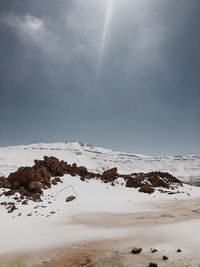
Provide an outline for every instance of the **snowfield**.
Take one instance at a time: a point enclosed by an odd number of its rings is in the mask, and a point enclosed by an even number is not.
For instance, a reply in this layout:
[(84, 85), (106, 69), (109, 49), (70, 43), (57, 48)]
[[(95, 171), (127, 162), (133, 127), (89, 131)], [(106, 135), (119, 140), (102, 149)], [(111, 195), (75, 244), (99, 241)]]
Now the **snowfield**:
[[(12, 213), (8, 213), (4, 205), (0, 205), (1, 226), (0, 231), (0, 255), (7, 253), (19, 253), (32, 250), (45, 249), (99, 240), (130, 240), (130, 246), (135, 242), (140, 245), (144, 246), (144, 257), (148, 257), (147, 252), (153, 247), (168, 253), (173, 261), (167, 266), (182, 266), (182, 260), (172, 253), (181, 246), (186, 263), (196, 267), (200, 258), (196, 250), (200, 243), (199, 227), (200, 219), (200, 187), (185, 185), (177, 190), (182, 193), (172, 195), (162, 194), (157, 191), (152, 194), (139, 193), (137, 189), (121, 186), (120, 178), (116, 187), (98, 180), (81, 181), (79, 176), (66, 175), (61, 178), (62, 182), (44, 191), (43, 202), (37, 202), (29, 201), (27, 206), (13, 200), (13, 196), (0, 196), (0, 202), (12, 201), (16, 203), (17, 209)], [(52, 144), (38, 144), (32, 145), (0, 148), (0, 175), (7, 175), (11, 172), (15, 171), (21, 166), (32, 166), (34, 159), (42, 159), (44, 155), (57, 157), (71, 163), (75, 162), (79, 165), (86, 166), (89, 170), (101, 172), (112, 167), (117, 167), (119, 173), (145, 172), (153, 170), (159, 170), (169, 172), (185, 181), (199, 177), (200, 163), (200, 157), (195, 156), (175, 157), (152, 157), (118, 152), (77, 143), (56, 143)], [(76, 196), (75, 200), (67, 203), (65, 198), (72, 195)], [(41, 265), (31, 265), (30, 259), (28, 264), (18, 266), (43, 266)], [(142, 266), (143, 258), (138, 261), (138, 266)], [(0, 256), (0, 267), (9, 266), (2, 263)], [(0, 195), (4, 190), (0, 188)], [(172, 264), (177, 260), (177, 265)]]

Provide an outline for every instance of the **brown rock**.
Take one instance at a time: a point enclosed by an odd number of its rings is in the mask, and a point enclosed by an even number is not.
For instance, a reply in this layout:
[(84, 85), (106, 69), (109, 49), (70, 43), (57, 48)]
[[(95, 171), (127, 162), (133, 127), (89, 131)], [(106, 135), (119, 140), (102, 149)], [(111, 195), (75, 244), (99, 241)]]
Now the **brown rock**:
[(43, 186), (44, 185), (40, 182), (35, 181), (31, 182), (30, 182), (28, 186), (29, 190), (38, 190), (39, 189), (40, 190)]
[(3, 193), (5, 194), (3, 195), (7, 196), (11, 196), (15, 194), (17, 192), (13, 190), (11, 190)]
[(115, 178), (116, 180), (118, 175), (117, 170), (117, 168), (114, 168), (107, 170), (103, 172), (102, 177), (103, 180), (106, 181), (111, 181), (111, 182), (115, 180)]
[(51, 179), (51, 183), (54, 185), (57, 185), (58, 184), (56, 180), (57, 179), (53, 179), (52, 181)]
[(151, 249), (151, 253), (155, 253), (159, 251), (156, 249)]
[(131, 176), (127, 176), (125, 177), (126, 183), (126, 187), (135, 188), (141, 187), (142, 185), (143, 178), (140, 174), (136, 177)]
[(22, 200), (22, 205), (28, 205), (28, 203), (25, 199), (23, 202)]
[(85, 177), (88, 173), (87, 168), (82, 166), (78, 167), (78, 174), (83, 177)]
[(159, 266), (155, 263), (149, 263), (149, 267), (157, 267)]
[(139, 192), (147, 193), (150, 194), (154, 192), (154, 187), (153, 189), (150, 185), (146, 184), (142, 186), (139, 190)]
[(138, 248), (134, 247), (131, 251), (132, 254), (140, 254), (142, 252), (142, 248)]
[(74, 196), (70, 196), (66, 198), (66, 202), (70, 202), (76, 199), (76, 197)]
[(0, 188), (3, 188), (4, 186), (4, 182), (0, 180)]

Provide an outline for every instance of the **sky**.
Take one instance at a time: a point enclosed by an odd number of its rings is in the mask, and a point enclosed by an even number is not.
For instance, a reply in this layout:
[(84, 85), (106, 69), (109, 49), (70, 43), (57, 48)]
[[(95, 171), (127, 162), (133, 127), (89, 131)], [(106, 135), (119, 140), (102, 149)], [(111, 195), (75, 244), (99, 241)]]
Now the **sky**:
[(176, 154), (200, 154), (200, 0), (194, 0), (83, 0), (0, 0), (0, 145), (2, 146), (43, 142), (70, 141), (78, 141), (119, 150), (151, 155)]

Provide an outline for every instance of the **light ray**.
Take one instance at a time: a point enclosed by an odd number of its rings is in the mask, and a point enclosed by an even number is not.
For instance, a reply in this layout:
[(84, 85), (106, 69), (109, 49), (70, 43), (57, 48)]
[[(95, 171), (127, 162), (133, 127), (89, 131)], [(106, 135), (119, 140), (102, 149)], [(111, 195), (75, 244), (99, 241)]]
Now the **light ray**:
[(107, 0), (107, 5), (105, 17), (103, 31), (100, 46), (99, 56), (98, 61), (98, 72), (100, 71), (102, 63), (106, 48), (107, 40), (109, 35), (112, 22), (114, 7), (114, 0)]

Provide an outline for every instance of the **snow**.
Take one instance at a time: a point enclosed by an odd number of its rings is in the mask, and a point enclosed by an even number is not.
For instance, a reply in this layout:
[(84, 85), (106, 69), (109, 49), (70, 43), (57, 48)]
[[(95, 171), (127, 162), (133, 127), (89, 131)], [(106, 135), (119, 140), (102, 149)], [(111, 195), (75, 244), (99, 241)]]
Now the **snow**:
[[(120, 229), (116, 228), (112, 229), (98, 228), (98, 232), (95, 226), (91, 228), (71, 223), (71, 218), (76, 215), (98, 213), (123, 213), (156, 212), (155, 203), (177, 198), (178, 199), (194, 198), (198, 196), (200, 192), (200, 188), (191, 187), (186, 185), (183, 189), (184, 193), (176, 195), (167, 195), (157, 192), (152, 195), (139, 193), (136, 189), (128, 188), (119, 185), (114, 187), (96, 180), (88, 182), (82, 182), (79, 177), (73, 177), (66, 175), (62, 178), (63, 182), (57, 185), (48, 190), (44, 190), (43, 203), (30, 201), (28, 205), (17, 204), (18, 209), (9, 215), (4, 206), (0, 206), (1, 222), (0, 235), (1, 239), (0, 246), (0, 252), (3, 253), (12, 250), (43, 248), (89, 239), (96, 239), (111, 238), (117, 235), (118, 237), (130, 234), (130, 230)], [(74, 192), (79, 196), (73, 202), (65, 203), (66, 196), (75, 195)], [(0, 201), (4, 201), (13, 198), (3, 196)], [(191, 188), (191, 194), (190, 198), (186, 192)], [(26, 216), (31, 213), (33, 216)], [(55, 211), (55, 215), (50, 213)], [(33, 208), (39, 206), (36, 210)], [(21, 212), (21, 216), (17, 215)], [(61, 191), (64, 187), (65, 190)], [(46, 206), (45, 208), (40, 206)]]
[[(157, 192), (151, 195), (140, 193), (135, 189), (131, 188), (127, 188), (119, 184), (114, 187), (97, 180), (92, 180), (88, 182), (82, 182), (79, 177), (72, 177), (68, 174), (61, 178), (63, 182), (47, 190), (44, 190), (43, 202), (34, 202), (30, 201), (28, 205), (17, 204), (18, 209), (12, 213), (8, 214), (4, 206), (0, 205), (1, 226), (0, 229), (0, 254), (11, 251), (44, 248), (87, 240), (102, 239), (109, 238), (130, 236), (138, 228), (133, 229), (118, 227), (111, 228), (88, 226), (72, 222), (75, 215), (87, 214), (103, 214), (107, 213), (114, 214), (128, 214), (160, 211), (157, 204), (176, 199), (183, 200), (187, 199), (190, 200), (200, 196), (200, 188), (187, 185), (180, 189), (184, 193), (173, 195), (168, 195)], [(34, 159), (42, 159), (44, 155), (55, 156), (70, 163), (76, 162), (79, 165), (87, 166), (89, 170), (102, 171), (116, 165), (120, 171), (130, 173), (136, 171), (147, 171), (150, 165), (155, 171), (157, 165), (165, 170), (173, 169), (175, 174), (179, 172), (179, 167), (184, 165), (184, 158), (190, 161), (191, 166), (186, 164), (181, 174), (183, 178), (191, 171), (190, 175), (197, 175), (200, 158), (190, 156), (178, 158), (181, 163), (174, 160), (174, 157), (159, 157), (159, 158), (118, 152), (90, 146), (78, 143), (56, 143), (52, 144), (38, 144), (23, 146), (0, 148), (0, 171), (3, 175), (7, 175), (11, 172), (16, 170), (20, 166), (32, 166)], [(193, 228), (191, 237), (183, 230), (188, 226), (187, 222), (174, 224), (173, 227), (168, 225), (162, 225), (157, 228), (161, 233), (170, 234), (176, 236), (179, 241), (186, 239), (193, 244), (200, 244), (199, 238), (194, 234), (198, 232), (199, 220), (190, 222), (190, 227)], [(76, 198), (73, 202), (66, 203), (66, 197), (77, 194)], [(0, 202), (7, 201), (13, 201), (12, 197), (0, 196)]]

